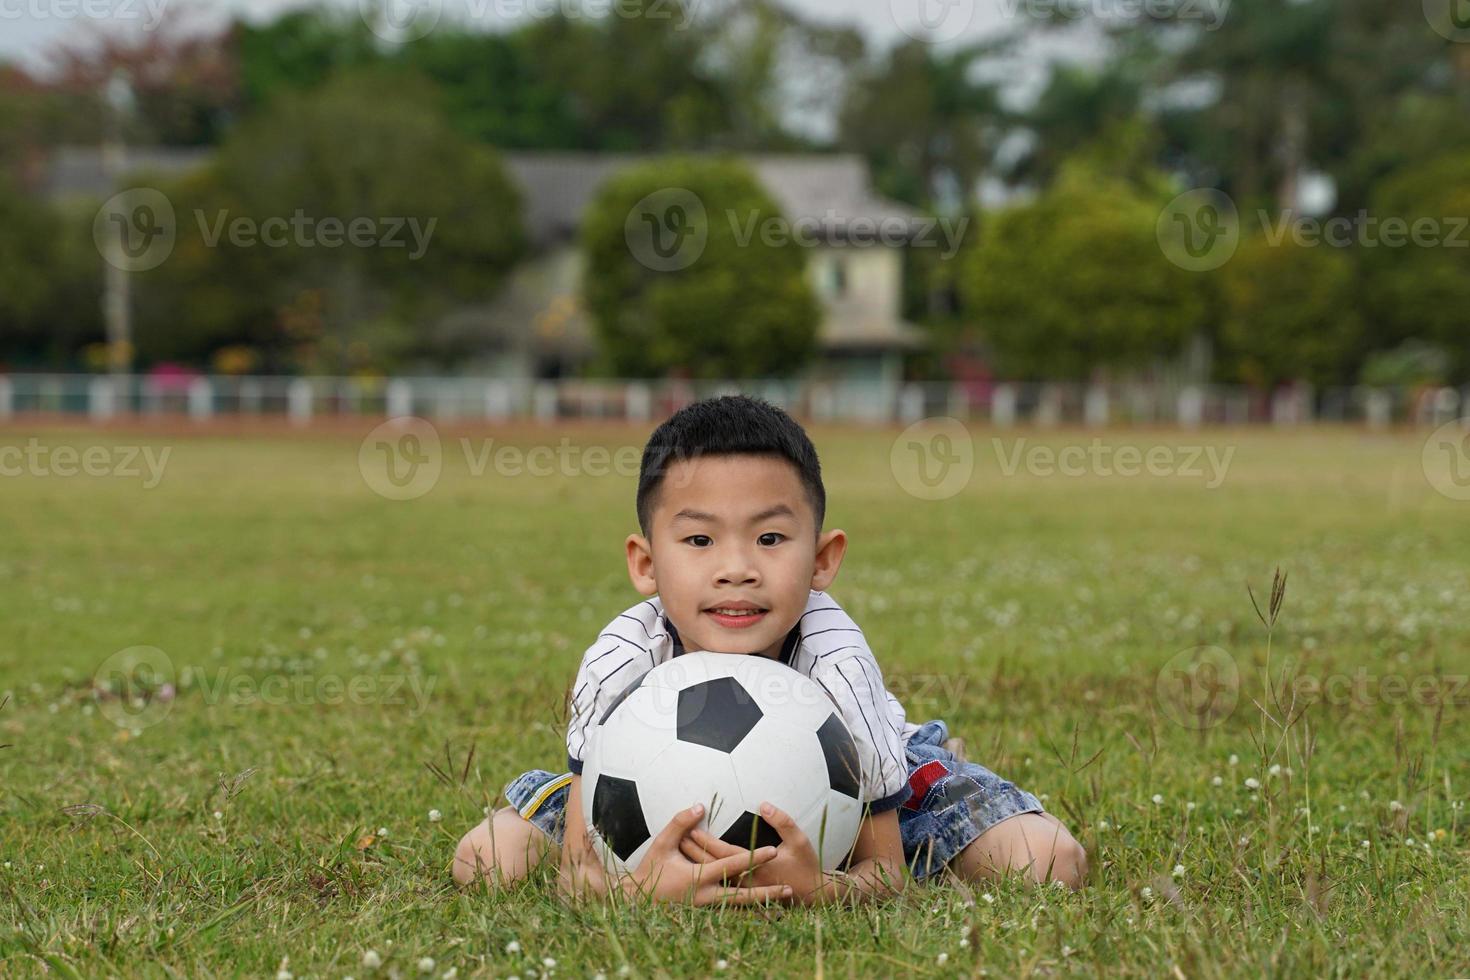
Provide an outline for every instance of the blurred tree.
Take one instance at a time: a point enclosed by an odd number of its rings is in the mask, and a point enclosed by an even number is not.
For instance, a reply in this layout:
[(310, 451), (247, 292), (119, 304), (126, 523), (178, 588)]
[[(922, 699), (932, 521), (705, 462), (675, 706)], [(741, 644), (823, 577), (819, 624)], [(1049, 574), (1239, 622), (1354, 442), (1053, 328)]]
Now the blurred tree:
[(66, 114), (72, 118), (72, 141), (94, 143), (105, 128), (106, 109), (102, 94), (111, 79), (120, 74), (127, 81), (134, 104), (123, 137), (134, 144), (203, 145), (216, 143), (239, 113), (240, 96), (234, 50), (227, 33), (194, 31), (182, 14), (168, 13), (155, 29), (134, 33), (101, 33), (83, 43), (60, 46), (51, 51), (47, 88), (66, 100)]
[(565, 86), (547, 71), (534, 44), (535, 32), (526, 29), (509, 34), (474, 32), (450, 25), (442, 25), (425, 37), (403, 46), (394, 62), (434, 82), (447, 118), (462, 135), (500, 147), (520, 149), (563, 149), (576, 147), (587, 141), (575, 111), (575, 102)]
[(681, 0), (623, 0), (614, 14), (594, 20), (556, 15), (529, 23), (522, 41), (543, 76), (561, 86), (570, 111), (579, 128), (579, 148), (631, 152), (706, 146), (725, 128), (729, 113), (724, 94), (702, 61), (702, 34), (691, 27), (694, 11)]
[(240, 20), (232, 29), (233, 42), (238, 53), (240, 83), (246, 106), (253, 112), (278, 96), (288, 96), (318, 87), (337, 74), (381, 64), (386, 60), (378, 38), (357, 11), (316, 6), (283, 12), (275, 19), (258, 25)]
[[(667, 159), (625, 171), (606, 183), (589, 209), (582, 232), (586, 254), (585, 301), (596, 322), (609, 369), (627, 377), (657, 377), (676, 370), (700, 378), (736, 378), (791, 375), (805, 366), (815, 353), (820, 310), (806, 277), (807, 254), (793, 241), (772, 245), (763, 233), (764, 223), (782, 220), (779, 210), (746, 167), (735, 161), (708, 159)], [(653, 208), (643, 203), (653, 194)]]
[(916, 40), (892, 47), (882, 62), (859, 72), (842, 112), (839, 141), (844, 147), (863, 152), (872, 166), (877, 189), (888, 196), (934, 212), (957, 213), (965, 209), (974, 195), (978, 179), (990, 163), (1007, 117), (1000, 107), (997, 83), (975, 80), (975, 67), (1010, 43), (1008, 39), (946, 51)]
[(1122, 179), (1102, 175), (1082, 165), (1066, 165), (1053, 186), (1033, 202), (995, 213), (982, 231), (980, 244), (966, 256), (962, 288), (966, 308), (997, 355), (999, 369), (1008, 376), (1033, 379), (1084, 379), (1097, 369), (1130, 370), (1177, 357), (1205, 320), (1207, 281), (1170, 263), (1159, 248), (1155, 227), (1165, 197), (1145, 195)]
[(698, 7), (700, 16), (696, 24), (701, 36), (701, 61), (722, 91), (728, 120), (716, 143), (726, 149), (773, 151), (806, 149), (830, 136), (821, 130), (838, 118), (855, 70), (866, 52), (863, 36), (856, 28), (830, 25), (804, 18), (780, 0), (708, 0)]
[(1261, 235), (1243, 242), (1233, 257), (1217, 273), (1222, 306), (1218, 355), (1224, 373), (1236, 380), (1262, 388), (1289, 381), (1306, 381), (1320, 386), (1352, 380), (1362, 355), (1363, 334), (1354, 291), (1355, 266), (1350, 251), (1321, 243), (1300, 245), (1289, 234), (1276, 243)]
[(0, 174), (0, 348), (18, 349), (20, 337), (39, 320), (51, 296), (52, 283), (51, 274), (57, 248), (56, 217), (45, 207), (22, 193), (9, 178)]
[[(292, 353), (297, 368), (329, 372), (391, 367), (409, 357), (435, 357), (425, 327), (452, 304), (491, 298), (522, 249), (518, 195), (494, 153), (459, 138), (439, 115), (426, 109), (433, 97), (426, 84), (372, 75), (339, 77), (315, 91), (278, 100), (229, 138), (211, 171), (169, 188), (178, 199), (179, 240), (169, 261), (140, 285), (139, 354), (200, 357), (218, 345), (241, 343)], [(250, 237), (240, 239), (232, 232), (241, 218)]]
[[(1008, 168), (1007, 177), (1013, 181), (1045, 185), (1053, 179), (1066, 159), (1087, 147), (1109, 130), (1126, 125), (1143, 125), (1139, 111), (1144, 88), (1139, 67), (1121, 55), (1097, 69), (1063, 64), (1056, 66), (1045, 88), (1035, 104), (1020, 115), (1019, 120), (1031, 138), (1029, 148)], [(1155, 144), (1145, 166), (1156, 165), (1160, 147)]]
[[(1361, 249), (1367, 309), (1372, 327), (1370, 341), (1374, 350), (1387, 350), (1409, 339), (1436, 344), (1452, 353), (1451, 373), (1455, 381), (1470, 379), (1470, 230), (1464, 226), (1470, 218), (1470, 150), (1440, 156), (1393, 176), (1376, 186), (1368, 212), (1376, 220), (1372, 246)], [(1391, 220), (1402, 223), (1392, 244), (1385, 224)]]

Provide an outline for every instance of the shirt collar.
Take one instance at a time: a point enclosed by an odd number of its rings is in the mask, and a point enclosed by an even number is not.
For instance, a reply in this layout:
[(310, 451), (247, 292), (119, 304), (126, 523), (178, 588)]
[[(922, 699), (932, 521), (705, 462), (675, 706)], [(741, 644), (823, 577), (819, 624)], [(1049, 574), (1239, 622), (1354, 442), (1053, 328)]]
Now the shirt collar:
[[(791, 667), (795, 652), (801, 641), (800, 620), (786, 635), (778, 658), (779, 662)], [(686, 651), (677, 630), (665, 614), (661, 614), (662, 625), (672, 640), (674, 657), (684, 655)]]

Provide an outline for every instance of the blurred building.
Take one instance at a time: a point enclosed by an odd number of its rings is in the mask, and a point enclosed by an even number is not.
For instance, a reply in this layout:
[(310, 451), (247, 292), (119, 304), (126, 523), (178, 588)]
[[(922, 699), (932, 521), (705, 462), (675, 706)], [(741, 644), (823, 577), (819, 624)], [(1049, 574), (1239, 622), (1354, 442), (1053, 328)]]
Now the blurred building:
[[(809, 249), (807, 273), (824, 310), (815, 375), (830, 379), (875, 381), (895, 386), (900, 379), (904, 355), (923, 346), (924, 334), (902, 318), (904, 247), (894, 244), (918, 233), (919, 213), (874, 194), (866, 163), (856, 155), (752, 155), (743, 158), (790, 223), (818, 244)], [(580, 298), (585, 259), (578, 245), (582, 217), (603, 182), (624, 168), (650, 160), (646, 155), (504, 153), (505, 165), (523, 195), (523, 222), (532, 249), (493, 302), (460, 308), (429, 327), (437, 348), (463, 352), (462, 372), (501, 377), (550, 378), (576, 375), (596, 354), (595, 331)], [(96, 148), (72, 147), (58, 150), (50, 164), (46, 189), (52, 198), (106, 198), (116, 190)], [(128, 150), (128, 171), (172, 177), (206, 165), (209, 150), (141, 147)]]

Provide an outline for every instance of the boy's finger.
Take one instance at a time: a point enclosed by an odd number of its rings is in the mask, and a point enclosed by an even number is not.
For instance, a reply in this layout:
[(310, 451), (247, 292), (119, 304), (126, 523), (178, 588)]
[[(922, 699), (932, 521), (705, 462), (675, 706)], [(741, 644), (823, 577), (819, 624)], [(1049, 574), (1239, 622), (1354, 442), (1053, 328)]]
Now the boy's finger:
[(806, 840), (806, 835), (797, 822), (789, 814), (769, 803), (765, 803), (762, 807), (762, 816), (769, 825), (778, 832), (784, 842), (800, 842)]
[(717, 856), (710, 853), (690, 839), (686, 838), (680, 842), (681, 852), (691, 860), (697, 863), (709, 863), (717, 860)]
[(763, 848), (752, 857), (746, 854), (739, 854), (719, 859), (708, 866), (712, 869), (717, 869), (721, 876), (740, 873), (753, 865), (764, 864), (775, 857), (775, 848)]
[(696, 825), (703, 815), (704, 809), (702, 805), (697, 804), (691, 807), (677, 812), (662, 831), (654, 838), (653, 847), (663, 849), (667, 852), (675, 850), (678, 842), (685, 837), (689, 829)]
[(707, 851), (720, 857), (725, 857), (737, 853), (749, 853), (748, 849), (733, 845), (714, 836), (706, 831), (697, 827), (690, 831), (689, 836)]

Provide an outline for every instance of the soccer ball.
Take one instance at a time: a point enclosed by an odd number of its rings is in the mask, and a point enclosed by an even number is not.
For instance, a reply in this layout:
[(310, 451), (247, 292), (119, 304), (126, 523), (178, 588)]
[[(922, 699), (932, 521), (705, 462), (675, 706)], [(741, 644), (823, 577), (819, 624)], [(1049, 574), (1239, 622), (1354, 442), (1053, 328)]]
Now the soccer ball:
[(860, 760), (857, 747), (831, 695), (813, 680), (774, 660), (757, 656), (700, 652), (681, 655), (647, 672), (619, 695), (592, 731), (582, 773), (582, 810), (590, 841), (610, 872), (635, 871), (656, 836), (679, 811), (701, 802), (707, 808), (699, 826), (723, 840), (746, 848), (782, 844), (779, 834), (758, 813), (763, 800), (792, 815), (811, 841), (825, 870), (836, 870), (854, 845), (862, 817)]

